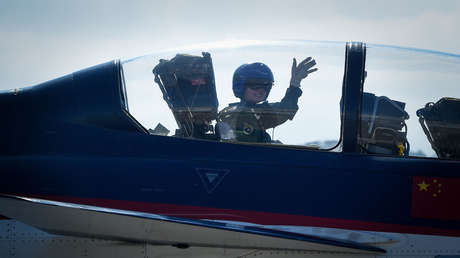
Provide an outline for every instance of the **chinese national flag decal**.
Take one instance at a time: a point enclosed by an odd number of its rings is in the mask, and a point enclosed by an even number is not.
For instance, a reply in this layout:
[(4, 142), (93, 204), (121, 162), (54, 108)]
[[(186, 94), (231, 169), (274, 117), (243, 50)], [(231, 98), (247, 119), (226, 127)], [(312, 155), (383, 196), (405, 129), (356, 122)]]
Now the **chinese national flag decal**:
[(460, 195), (460, 178), (423, 177), (415, 176), (414, 175), (412, 185), (412, 200), (411, 215), (412, 217), (433, 219), (450, 220), (460, 220), (460, 207), (459, 203)]

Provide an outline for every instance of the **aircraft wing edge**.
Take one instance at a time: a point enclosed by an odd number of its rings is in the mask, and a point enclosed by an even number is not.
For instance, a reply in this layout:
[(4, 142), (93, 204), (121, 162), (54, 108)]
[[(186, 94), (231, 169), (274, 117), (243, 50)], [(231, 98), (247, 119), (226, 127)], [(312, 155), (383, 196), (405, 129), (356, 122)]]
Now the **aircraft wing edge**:
[(147, 242), (156, 244), (217, 247), (255, 249), (268, 249), (318, 251), (349, 253), (386, 253), (381, 248), (354, 242), (282, 231), (252, 226), (244, 226), (235, 224), (173, 217), (132, 211), (112, 209), (94, 206), (83, 205), (17, 196), (5, 195), (0, 195), (0, 214), (51, 233), (65, 235), (137, 242)]

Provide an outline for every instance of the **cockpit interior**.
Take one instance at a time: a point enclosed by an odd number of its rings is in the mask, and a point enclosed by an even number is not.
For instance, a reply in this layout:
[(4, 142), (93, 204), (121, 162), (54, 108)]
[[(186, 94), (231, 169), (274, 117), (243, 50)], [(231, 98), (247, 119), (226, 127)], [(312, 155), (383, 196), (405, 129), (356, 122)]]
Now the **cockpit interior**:
[[(125, 109), (152, 135), (187, 138), (191, 140), (207, 140), (241, 144), (270, 145), (291, 148), (302, 148), (341, 152), (343, 147), (343, 127), (346, 122), (344, 102), (346, 98), (345, 79), (350, 59), (342, 42), (289, 41), (285, 42), (250, 42), (234, 46), (216, 44), (186, 49), (172, 50), (121, 61)], [(360, 97), (358, 121), (348, 120), (356, 124), (357, 140), (355, 144), (358, 152), (373, 155), (388, 155), (398, 157), (416, 157), (450, 159), (460, 159), (460, 96), (457, 86), (460, 80), (460, 56), (414, 49), (367, 44), (364, 51), (360, 76), (358, 80)], [(266, 137), (262, 140), (245, 140), (235, 135), (251, 134), (256, 128), (248, 123), (237, 129), (224, 130), (220, 118), (223, 109), (237, 104), (241, 101), (232, 90), (232, 77), (239, 66), (256, 62), (262, 63), (270, 67), (274, 79), (266, 103), (278, 103), (286, 97), (286, 91), (290, 84), (292, 59), (302, 60), (307, 57), (315, 58), (318, 71), (310, 74), (301, 82), (301, 95), (298, 99), (295, 116), (273, 127), (260, 125)], [(274, 117), (283, 115), (284, 109), (255, 109), (250, 107), (244, 110), (247, 117), (260, 117), (268, 114)]]

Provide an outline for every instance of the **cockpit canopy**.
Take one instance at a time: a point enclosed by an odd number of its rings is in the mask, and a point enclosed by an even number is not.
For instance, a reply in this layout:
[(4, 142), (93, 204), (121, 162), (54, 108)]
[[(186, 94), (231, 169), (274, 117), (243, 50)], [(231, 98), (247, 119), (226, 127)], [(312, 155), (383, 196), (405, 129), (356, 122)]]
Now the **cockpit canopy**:
[[(179, 137), (195, 140), (209, 140), (249, 144), (266, 144), (279, 146), (340, 151), (343, 122), (343, 88), (346, 71), (345, 43), (335, 42), (291, 41), (269, 42), (252, 42), (237, 42), (232, 46), (220, 43), (190, 48), (160, 52), (155, 54), (122, 61), (122, 74), (127, 101), (126, 110), (153, 135)], [(415, 49), (373, 45), (366, 45), (364, 73), (360, 82), (361, 96), (358, 104), (360, 111), (357, 140), (357, 151), (366, 154), (388, 155), (400, 157), (432, 157), (460, 159), (460, 94), (457, 86), (460, 79), (460, 56), (444, 53)], [(273, 74), (274, 82), (266, 103), (279, 103), (289, 95), (289, 90), (293, 57), (299, 61), (310, 56), (316, 60), (318, 71), (309, 75), (302, 81), (297, 106), (293, 116), (278, 125), (270, 127), (259, 118), (269, 113), (276, 119), (290, 111), (285, 109), (241, 108), (240, 101), (232, 90), (232, 78), (236, 69), (243, 64), (259, 62), (269, 66)], [(219, 124), (219, 116), (226, 107), (236, 107), (248, 117), (237, 126), (230, 126), (230, 132)], [(266, 140), (250, 141), (242, 140), (235, 135), (249, 134), (262, 127)]]

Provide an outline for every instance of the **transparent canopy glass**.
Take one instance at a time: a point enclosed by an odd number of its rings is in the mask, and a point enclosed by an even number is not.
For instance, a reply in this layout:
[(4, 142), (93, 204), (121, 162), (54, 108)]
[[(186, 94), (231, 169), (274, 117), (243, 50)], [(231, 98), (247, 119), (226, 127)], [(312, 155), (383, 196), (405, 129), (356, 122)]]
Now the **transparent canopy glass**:
[[(459, 89), (460, 75), (460, 56), (446, 53), (406, 48), (367, 45), (366, 67), (367, 75), (364, 86), (364, 91), (379, 97), (386, 97), (400, 104), (409, 117), (403, 119), (406, 126), (400, 131), (407, 132), (407, 140), (410, 150), (404, 155), (424, 157), (438, 157), (435, 151), (436, 144), (441, 144), (442, 148), (459, 149), (460, 117), (460, 93)], [(401, 155), (391, 151), (391, 145), (397, 145), (393, 140), (397, 139), (388, 135), (396, 132), (382, 126), (379, 134), (374, 128), (370, 128), (363, 122), (363, 127), (374, 134), (373, 136), (363, 131), (361, 135), (361, 143), (366, 152), (373, 153)], [(440, 114), (434, 114), (430, 108), (424, 110), (425, 106), (429, 106), (444, 98), (450, 99), (446, 102), (435, 105)], [(434, 136), (445, 142), (430, 143), (430, 139)], [(430, 127), (430, 123), (434, 121), (444, 129)], [(390, 117), (383, 115), (384, 110), (380, 109), (382, 119), (388, 121)], [(393, 114), (393, 118), (398, 111), (389, 107), (388, 112)], [(422, 112), (426, 112), (427, 120), (422, 117), (422, 121), (420, 120)], [(379, 103), (384, 104), (389, 101), (381, 99)], [(363, 120), (372, 121), (363, 114)], [(383, 136), (385, 130), (388, 137)], [(374, 146), (380, 145), (380, 149)], [(378, 117), (373, 121), (378, 121)]]
[[(318, 145), (324, 149), (335, 145), (340, 137), (340, 105), (345, 47), (345, 43), (327, 43), (304, 41), (289, 41), (287, 42), (233, 42), (230, 47), (228, 43), (193, 47), (189, 49), (179, 49), (162, 52), (129, 60), (122, 61), (123, 70), (129, 105), (129, 111), (143, 126), (159, 135), (177, 136), (176, 131), (179, 127), (170, 107), (164, 99), (164, 95), (159, 86), (154, 80), (153, 68), (159, 64), (160, 59), (171, 60), (178, 54), (185, 54), (197, 56), (202, 56), (202, 52), (207, 52), (211, 55), (218, 103), (218, 112), (230, 104), (239, 102), (232, 89), (232, 78), (235, 71), (240, 65), (261, 62), (270, 68), (274, 76), (274, 83), (267, 99), (268, 103), (279, 102), (283, 98), (290, 83), (293, 58), (296, 58), (298, 63), (310, 56), (316, 60), (318, 71), (309, 75), (301, 83), (302, 94), (298, 100), (298, 110), (293, 119), (275, 127), (265, 129), (271, 140), (264, 143), (296, 145)], [(160, 123), (163, 130), (155, 130)], [(217, 122), (213, 121), (212, 126)]]
[[(211, 140), (250, 144), (272, 144), (288, 146), (306, 146), (316, 149), (327, 149), (338, 146), (341, 132), (340, 105), (344, 72), (346, 42), (282, 41), (231, 41), (196, 46), (188, 48), (170, 50), (122, 61), (122, 70), (127, 93), (129, 113), (154, 135), (184, 137), (194, 140)], [(403, 157), (459, 158), (455, 153), (460, 151), (460, 98), (458, 87), (460, 79), (460, 56), (432, 51), (377, 45), (367, 45), (366, 64), (366, 76), (363, 87), (362, 112), (358, 141), (360, 152), (364, 154)], [(239, 66), (257, 62), (268, 66), (274, 77), (273, 86), (252, 77), (242, 84), (242, 95), (238, 96), (233, 76)], [(310, 56), (316, 61), (317, 70), (301, 81), (301, 94), (290, 86), (293, 57), (299, 62)], [(269, 110), (261, 108), (264, 102), (247, 106), (246, 91), (261, 88), (270, 93), (266, 99)], [(230, 125), (223, 123), (227, 111), (232, 108), (247, 116), (239, 125)], [(447, 115), (435, 122), (429, 120), (434, 118), (431, 106)], [(245, 139), (245, 134), (249, 135), (258, 130), (263, 132), (263, 138)], [(280, 108), (279, 102), (288, 99), (292, 109)], [(278, 123), (267, 123), (264, 117), (273, 120), (282, 121)], [(191, 71), (196, 71), (201, 76), (194, 76)], [(199, 61), (179, 61), (194, 59)], [(333, 151), (341, 151), (339, 146)]]

